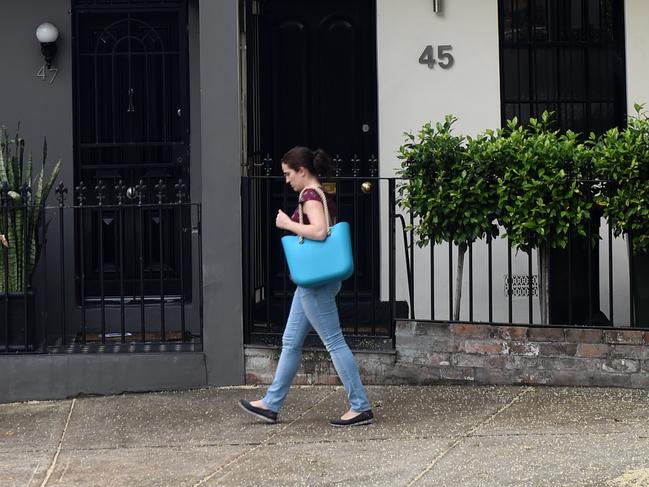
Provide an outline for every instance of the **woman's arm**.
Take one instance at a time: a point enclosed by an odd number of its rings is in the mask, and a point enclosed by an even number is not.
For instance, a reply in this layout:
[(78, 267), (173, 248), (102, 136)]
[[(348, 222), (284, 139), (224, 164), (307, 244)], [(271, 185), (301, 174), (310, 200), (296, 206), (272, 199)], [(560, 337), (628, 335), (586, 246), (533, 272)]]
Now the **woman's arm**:
[(302, 224), (292, 221), (290, 217), (280, 209), (276, 218), (276, 227), (287, 230), (295, 234), (311, 240), (317, 240), (322, 241), (326, 239), (328, 231), (323, 207), (322, 203), (316, 200), (308, 200), (303, 203), (303, 213), (308, 216), (309, 224)]

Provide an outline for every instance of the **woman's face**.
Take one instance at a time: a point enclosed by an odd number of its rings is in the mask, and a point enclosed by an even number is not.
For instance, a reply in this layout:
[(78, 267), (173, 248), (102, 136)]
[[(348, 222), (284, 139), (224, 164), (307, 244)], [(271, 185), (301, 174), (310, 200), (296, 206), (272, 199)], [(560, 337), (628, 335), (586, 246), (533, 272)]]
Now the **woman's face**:
[(297, 172), (286, 164), (282, 162), (282, 169), (285, 179), (286, 183), (290, 185), (294, 191), (299, 192), (304, 188), (305, 184), (305, 178), (306, 172), (302, 166)]

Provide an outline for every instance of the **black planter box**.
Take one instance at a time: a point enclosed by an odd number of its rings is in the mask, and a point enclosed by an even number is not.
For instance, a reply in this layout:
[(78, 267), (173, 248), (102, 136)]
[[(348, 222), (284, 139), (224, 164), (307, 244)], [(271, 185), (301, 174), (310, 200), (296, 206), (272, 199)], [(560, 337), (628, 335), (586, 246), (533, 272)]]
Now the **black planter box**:
[[(599, 241), (592, 246), (587, 238), (573, 234), (569, 249), (555, 249), (550, 252), (550, 323), (559, 325), (580, 326), (610, 326), (609, 318), (600, 307), (600, 294)], [(594, 209), (590, 224), (592, 235), (599, 235), (601, 214), (601, 210)]]
[(35, 347), (35, 327), (36, 329), (34, 306), (34, 293), (28, 290), (27, 294), (20, 292), (0, 293), (0, 353), (8, 351), (32, 351)]

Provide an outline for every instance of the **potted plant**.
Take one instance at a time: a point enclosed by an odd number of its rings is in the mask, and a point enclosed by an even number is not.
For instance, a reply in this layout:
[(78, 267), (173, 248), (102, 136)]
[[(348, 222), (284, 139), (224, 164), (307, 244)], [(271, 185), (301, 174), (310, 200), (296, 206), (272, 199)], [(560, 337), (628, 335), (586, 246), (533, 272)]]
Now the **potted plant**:
[(436, 124), (425, 123), (417, 135), (406, 133), (407, 143), (400, 148), (398, 157), (402, 160), (401, 169), (396, 173), (406, 181), (399, 187), (399, 205), (410, 212), (414, 218), (414, 232), (417, 244), (422, 247), (432, 243), (452, 242), (458, 246), (458, 251), (453, 319), (459, 320), (463, 274), (464, 256), (471, 243), (487, 235), (494, 237), (498, 235), (498, 227), (494, 224), (497, 213), (497, 195), (493, 180), (495, 170), (493, 152), (489, 152), (488, 147), (495, 135), (491, 131), (474, 139), (452, 134), (452, 127), (457, 119), (451, 115), (447, 115), (444, 121)]
[(593, 160), (597, 176), (609, 183), (598, 199), (603, 207), (603, 212), (613, 230), (614, 236), (626, 235), (629, 246), (629, 264), (632, 271), (632, 288), (636, 325), (645, 326), (649, 324), (649, 120), (643, 105), (635, 104), (636, 115), (629, 117), (627, 127), (622, 130), (615, 128), (610, 129), (599, 138), (591, 137)]
[(586, 147), (579, 142), (577, 134), (571, 131), (564, 133), (550, 129), (552, 115), (545, 111), (540, 119), (531, 118), (529, 127), (522, 127), (515, 118), (507, 122), (500, 144), (502, 153), (506, 161), (502, 176), (498, 180), (499, 221), (506, 231), (506, 235), (517, 249), (527, 252), (537, 249), (539, 265), (539, 293), (541, 309), (541, 322), (547, 325), (549, 317), (549, 303), (550, 249), (566, 249), (571, 235), (586, 236), (592, 205), (578, 181), (585, 179)]
[[(43, 155), (41, 169), (33, 179), (33, 160), (31, 154), (25, 159), (25, 141), (19, 137), (18, 132), (11, 140), (4, 125), (0, 130), (0, 305), (0, 311), (3, 317), (8, 313), (9, 343), (5, 342), (5, 330), (0, 330), (0, 347), (9, 347), (13, 348), (33, 345), (24, 341), (27, 334), (27, 342), (33, 339), (33, 314), (34, 292), (32, 280), (40, 255), (42, 243), (39, 238), (39, 226), (44, 215), (43, 209), (48, 195), (59, 173), (60, 160), (54, 167), (48, 178), (45, 174), (45, 168), (47, 153), (47, 141), (43, 142)], [(27, 322), (27, 329), (23, 328)], [(5, 311), (7, 304), (9, 309)]]

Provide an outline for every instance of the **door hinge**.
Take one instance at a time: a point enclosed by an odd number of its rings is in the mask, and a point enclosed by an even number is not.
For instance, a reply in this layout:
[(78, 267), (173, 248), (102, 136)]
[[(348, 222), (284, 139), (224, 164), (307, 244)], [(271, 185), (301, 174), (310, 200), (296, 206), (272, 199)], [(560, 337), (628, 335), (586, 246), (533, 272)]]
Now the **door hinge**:
[(261, 8), (259, 0), (253, 0), (252, 3), (252, 15), (260, 15), (260, 12)]

